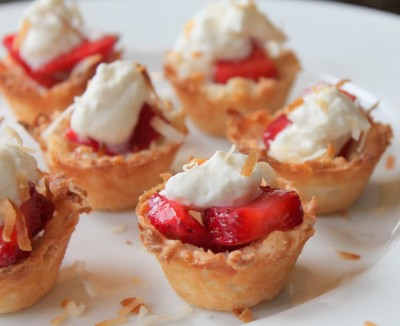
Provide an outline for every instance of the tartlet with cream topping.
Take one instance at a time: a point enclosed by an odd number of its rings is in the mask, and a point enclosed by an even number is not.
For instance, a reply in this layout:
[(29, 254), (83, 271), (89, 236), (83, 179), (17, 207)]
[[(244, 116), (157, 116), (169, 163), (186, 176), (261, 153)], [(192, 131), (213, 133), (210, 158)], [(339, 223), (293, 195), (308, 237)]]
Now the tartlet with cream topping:
[(91, 208), (84, 191), (78, 188), (69, 180), (60, 175), (51, 176), (38, 170), (36, 161), (26, 148), (22, 147), (22, 141), (17, 133), (11, 129), (5, 129), (0, 138), (0, 158), (1, 166), (0, 173), (2, 182), (0, 188), (0, 313), (14, 312), (30, 306), (36, 302), (50, 290), (54, 284), (70, 238), (82, 212), (90, 212)]
[(295, 54), (291, 51), (283, 48), (283, 43), (286, 39), (285, 35), (272, 24), (258, 9), (253, 1), (221, 1), (209, 5), (187, 22), (173, 49), (168, 52), (165, 60), (164, 69), (166, 78), (171, 82), (180, 101), (188, 115), (200, 129), (210, 134), (224, 137), (228, 118), (227, 109), (234, 108), (244, 114), (258, 109), (264, 109), (271, 113), (281, 108), (300, 68), (299, 62)]
[[(162, 103), (158, 97), (143, 66), (129, 61), (116, 61), (110, 64), (101, 64), (84, 94), (76, 98), (73, 104), (49, 125), (46, 121), (40, 121), (33, 129), (43, 148), (45, 160), (51, 171), (61, 171), (75, 180), (77, 184), (88, 191), (89, 198), (96, 209), (113, 211), (127, 209), (133, 207), (144, 190), (156, 184), (160, 173), (167, 172), (183, 140), (186, 131), (183, 114), (175, 110), (167, 103)], [(48, 128), (42, 133), (44, 127)]]
[(272, 299), (282, 290), (305, 243), (314, 233), (313, 227), (318, 206), (314, 199), (306, 203), (302, 202), (295, 191), (277, 188), (279, 183), (271, 167), (265, 162), (257, 163), (255, 152), (249, 155), (216, 152), (209, 160), (193, 160), (186, 167), (186, 171), (166, 179), (163, 183), (146, 192), (140, 199), (136, 211), (139, 221), (140, 236), (145, 248), (156, 256), (172, 288), (185, 300), (202, 308), (228, 311), (247, 308)]
[(298, 190), (303, 200), (309, 200), (312, 196), (316, 196), (320, 207), (320, 214), (327, 214), (341, 211), (351, 206), (359, 197), (363, 191), (377, 163), (389, 144), (392, 137), (392, 131), (390, 126), (374, 121), (369, 113), (360, 106), (356, 97), (343, 89), (343, 81), (335, 85), (322, 83), (310, 88), (299, 98), (273, 116), (261, 111), (244, 116), (236, 112), (232, 112), (232, 119), (229, 123), (227, 136), (235, 144), (241, 152), (247, 153), (253, 150), (257, 150), (261, 160), (266, 161), (275, 169), (280, 176), (292, 182), (293, 186)]
[(115, 48), (118, 39), (117, 35), (88, 31), (85, 27), (78, 6), (68, 0), (36, 0), (25, 10), (17, 33), (8, 35), (3, 38), (3, 42), (8, 54), (0, 63), (0, 89), (7, 100), (18, 121), (30, 124), (42, 113), (49, 114), (55, 110), (62, 110), (72, 103), (74, 96), (80, 95), (85, 89), (88, 81), (94, 74), (99, 62), (110, 62), (120, 57), (120, 51)]

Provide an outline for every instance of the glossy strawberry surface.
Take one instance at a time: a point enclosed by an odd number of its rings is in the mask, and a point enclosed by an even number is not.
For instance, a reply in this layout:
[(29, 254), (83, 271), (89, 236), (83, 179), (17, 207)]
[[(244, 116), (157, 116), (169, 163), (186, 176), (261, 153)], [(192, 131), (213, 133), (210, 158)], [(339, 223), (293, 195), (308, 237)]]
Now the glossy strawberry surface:
[(151, 142), (157, 139), (160, 135), (151, 125), (151, 121), (156, 115), (149, 104), (145, 103), (141, 109), (137, 123), (133, 130), (129, 140), (126, 145), (113, 148), (107, 146), (90, 137), (84, 138), (80, 137), (69, 125), (65, 135), (68, 140), (75, 143), (92, 147), (93, 151), (97, 152), (101, 150), (105, 155), (115, 155), (124, 154), (130, 152), (135, 152), (149, 148)]
[(153, 195), (148, 202), (149, 208), (148, 217), (151, 223), (165, 236), (170, 239), (178, 239), (185, 243), (189, 243), (215, 252), (230, 251), (242, 247), (251, 242), (267, 235), (273, 230), (289, 230), (302, 223), (304, 214), (299, 196), (293, 191), (262, 187), (262, 194), (247, 205), (224, 207), (210, 207), (201, 213), (204, 225), (200, 224), (189, 212), (189, 208), (158, 194)]
[(238, 245), (245, 244), (258, 239), (266, 235), (275, 230), (289, 230), (302, 223), (304, 214), (299, 196), (296, 192), (279, 189), (275, 189), (268, 187), (262, 187), (262, 194), (251, 202), (242, 206), (220, 207), (210, 207), (204, 213), (204, 224), (212, 238), (213, 242), (222, 245)]
[(176, 240), (180, 240), (185, 243), (189, 243), (202, 248), (209, 248), (211, 244), (210, 236), (203, 226), (189, 213), (189, 208), (174, 201), (167, 199), (166, 197), (159, 194), (154, 194), (149, 200), (148, 204), (149, 206), (148, 217), (152, 225), (158, 229), (165, 236), (170, 239)]
[(271, 78), (278, 78), (278, 71), (273, 60), (271, 60), (265, 50), (263, 49), (255, 43), (253, 43), (252, 51), (248, 57), (240, 60), (220, 60), (214, 63), (214, 82), (223, 84), (233, 77), (241, 77), (257, 81), (262, 77)]
[[(36, 191), (35, 184), (31, 183), (29, 185), (30, 198), (20, 206), (21, 212), (24, 216), (30, 239), (43, 230), (48, 221), (52, 218), (55, 208), (53, 204), (44, 196)], [(18, 259), (29, 256), (29, 252), (25, 252), (19, 249), (17, 242), (17, 232), (15, 228), (9, 242), (4, 241), (2, 237), (4, 226), (0, 226), (0, 267), (5, 267), (13, 264), (18, 261)]]
[(118, 37), (114, 35), (106, 35), (99, 39), (93, 41), (85, 40), (70, 51), (57, 57), (43, 65), (35, 69), (33, 69), (22, 59), (18, 50), (14, 46), (15, 34), (4, 36), (3, 43), (10, 55), (24, 70), (28, 76), (43, 86), (47, 87), (51, 87), (60, 82), (68, 78), (70, 72), (74, 67), (74, 66), (85, 58), (94, 55), (101, 55), (101, 62), (108, 62), (110, 54), (111, 54), (118, 39)]
[(265, 145), (268, 150), (269, 148), (271, 143), (276, 137), (279, 133), (292, 123), (289, 119), (288, 119), (286, 114), (281, 114), (274, 120), (269, 124), (267, 128), (263, 134), (263, 140)]

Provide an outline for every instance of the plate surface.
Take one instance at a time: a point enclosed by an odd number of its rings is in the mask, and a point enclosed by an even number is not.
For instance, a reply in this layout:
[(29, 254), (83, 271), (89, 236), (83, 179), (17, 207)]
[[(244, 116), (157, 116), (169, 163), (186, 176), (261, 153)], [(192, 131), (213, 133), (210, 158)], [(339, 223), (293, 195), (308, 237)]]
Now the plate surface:
[[(254, 307), (255, 325), (362, 325), (366, 320), (380, 325), (400, 325), (398, 302), (400, 263), (400, 245), (398, 241), (400, 210), (400, 124), (400, 98), (399, 93), (400, 77), (400, 43), (395, 40), (394, 35), (400, 35), (400, 20), (398, 16), (356, 7), (312, 1), (282, 1), (260, 1), (259, 5), (277, 25), (282, 27), (290, 39), (289, 45), (296, 50), (302, 62), (303, 70), (292, 92), (293, 96), (300, 93), (305, 87), (322, 79), (351, 78), (355, 85), (350, 86), (367, 107), (379, 99), (380, 107), (374, 112), (376, 119), (391, 123), (395, 134), (392, 145), (383, 157), (360, 200), (348, 212), (348, 217), (335, 215), (318, 220), (315, 235), (307, 244), (284, 291), (274, 301)], [(96, 212), (82, 218), (71, 240), (61, 271), (62, 276), (75, 261), (84, 261), (90, 285), (98, 287), (100, 297), (92, 298), (85, 292), (84, 285), (80, 277), (58, 283), (48, 295), (32, 307), (21, 312), (0, 317), (1, 325), (45, 325), (62, 311), (59, 305), (64, 298), (84, 303), (87, 307), (82, 317), (69, 319), (64, 325), (93, 325), (97, 322), (114, 317), (119, 309), (119, 300), (128, 297), (141, 297), (155, 314), (168, 314), (186, 309), (187, 305), (171, 290), (155, 258), (143, 249), (138, 236), (136, 217), (133, 212), (113, 213)], [(171, 90), (161, 76), (162, 54), (170, 47), (186, 19), (203, 6), (202, 1), (175, 0), (163, 1), (96, 0), (79, 2), (87, 25), (120, 33), (126, 57), (148, 65), (160, 93), (167, 98), (172, 96)], [(203, 135), (189, 123), (190, 135), (176, 162), (176, 168), (191, 154), (198, 156), (208, 156), (218, 149), (227, 150), (230, 146), (228, 142)], [(229, 325), (241, 323), (231, 314), (201, 310), (193, 307), (193, 311), (184, 319), (173, 321), (170, 325)], [(0, 36), (14, 30), (25, 3), (0, 5)], [(38, 148), (16, 123), (8, 111), (7, 105), (0, 101), (0, 114), (5, 117), (4, 125), (12, 125), (22, 132), (28, 146)], [(337, 255), (337, 249), (361, 254), (361, 259), (356, 261), (344, 260)], [(389, 154), (395, 157), (396, 165), (391, 171), (384, 167)], [(125, 226), (126, 230), (121, 233), (111, 232), (117, 226)], [(45, 168), (39, 150), (35, 153), (41, 167)], [(135, 317), (131, 317), (130, 323), (135, 325)]]

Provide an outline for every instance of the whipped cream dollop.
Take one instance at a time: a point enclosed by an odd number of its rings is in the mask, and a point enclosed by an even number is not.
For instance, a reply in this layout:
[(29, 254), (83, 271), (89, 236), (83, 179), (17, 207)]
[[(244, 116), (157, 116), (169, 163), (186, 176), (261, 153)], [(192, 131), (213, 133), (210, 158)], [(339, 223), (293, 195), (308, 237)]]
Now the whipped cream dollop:
[(75, 2), (69, 2), (62, 0), (36, 0), (27, 7), (23, 14), (20, 26), (20, 44), (19, 53), (24, 60), (33, 69), (37, 68), (58, 56), (69, 51), (83, 41), (83, 21), (78, 7)]
[(151, 92), (143, 73), (142, 69), (133, 62), (129, 61), (116, 61), (109, 64), (102, 63), (98, 67), (95, 75), (89, 83), (87, 89), (82, 96), (76, 97), (73, 104), (74, 108), (70, 122), (70, 126), (79, 136), (92, 138), (111, 147), (121, 145), (128, 141), (131, 134), (138, 121), (139, 116), (141, 109), (145, 102), (150, 96)]
[(270, 145), (268, 154), (279, 161), (284, 162), (292, 162), (296, 163), (303, 162), (317, 158), (327, 153), (328, 145), (332, 146), (333, 152), (336, 155), (351, 138), (358, 141), (362, 133), (367, 132), (370, 127), (369, 121), (356, 104), (345, 94), (344, 94), (335, 86), (327, 84), (323, 84), (315, 87), (307, 94), (303, 98), (303, 103), (290, 112), (287, 117), (293, 123), (278, 133), (275, 139)]
[(208, 76), (211, 72), (212, 68), (212, 62), (219, 59), (234, 60), (245, 58), (250, 54), (252, 47), (252, 42), (256, 41), (261, 44), (272, 41), (279, 42), (283, 42), (286, 38), (284, 34), (274, 26), (262, 12), (260, 12), (254, 2), (250, 0), (221, 1), (208, 4), (205, 8), (188, 21), (183, 31), (176, 41), (173, 51), (178, 59), (177, 62), (180, 66), (180, 71), (183, 75), (195, 72), (201, 72)]
[[(37, 163), (35, 159), (27, 150), (28, 149), (22, 147), (22, 140), (16, 132), (10, 128), (4, 129), (0, 137), (0, 201), (7, 198), (18, 206), (21, 204), (19, 196), (17, 176), (21, 173), (25, 174), (28, 180), (36, 184), (39, 176), (38, 174)], [(2, 217), (0, 213), (0, 224), (2, 224)]]
[(258, 162), (254, 167), (251, 176), (245, 176), (241, 174), (241, 170), (247, 159), (247, 155), (241, 154), (228, 154), (218, 150), (213, 156), (201, 165), (195, 165), (188, 170), (177, 174), (168, 180), (162, 193), (165, 197), (198, 210), (205, 209), (212, 206), (230, 206), (246, 204), (260, 195), (261, 191), (259, 187), (264, 179), (268, 185), (273, 185), (276, 181), (276, 175), (270, 166), (265, 162)]

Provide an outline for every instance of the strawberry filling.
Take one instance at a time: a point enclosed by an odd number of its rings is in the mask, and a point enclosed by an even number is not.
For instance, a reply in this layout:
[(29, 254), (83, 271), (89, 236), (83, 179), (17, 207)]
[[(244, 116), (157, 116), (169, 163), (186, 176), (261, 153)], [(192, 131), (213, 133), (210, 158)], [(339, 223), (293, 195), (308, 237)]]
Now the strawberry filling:
[(70, 127), (66, 130), (66, 138), (71, 142), (92, 147), (93, 151), (97, 152), (102, 151), (107, 155), (115, 155), (124, 154), (130, 152), (135, 152), (149, 148), (150, 144), (160, 136), (159, 132), (154, 129), (151, 124), (152, 119), (157, 115), (149, 104), (145, 103), (142, 107), (139, 116), (138, 121), (132, 132), (132, 133), (126, 145), (116, 148), (112, 148), (92, 138), (83, 138), (76, 134), (74, 130)]
[[(286, 114), (281, 114), (270, 123), (266, 129), (263, 134), (263, 141), (266, 148), (268, 150), (271, 144), (275, 139), (279, 133), (292, 124), (292, 121), (290, 121)], [(348, 154), (348, 150), (351, 145), (352, 139), (350, 139), (339, 152), (338, 156), (346, 157)], [(354, 102), (357, 98), (357, 97), (340, 88), (339, 91), (347, 96)]]
[(226, 84), (228, 80), (234, 77), (241, 77), (257, 81), (262, 77), (269, 78), (278, 78), (278, 71), (276, 65), (269, 57), (265, 50), (253, 42), (252, 50), (248, 57), (240, 60), (219, 60), (215, 62), (214, 69), (213, 78), (216, 83)]
[(267, 149), (269, 149), (271, 142), (275, 139), (278, 134), (292, 123), (288, 118), (286, 114), (281, 114), (274, 120), (268, 125), (268, 127), (263, 134), (263, 140), (265, 145)]
[(267, 235), (274, 230), (290, 230), (302, 223), (304, 215), (300, 198), (296, 192), (266, 187), (261, 187), (261, 195), (246, 205), (238, 206), (230, 206), (210, 207), (200, 213), (202, 217), (203, 225), (190, 214), (190, 209), (159, 194), (153, 195), (149, 200), (148, 218), (154, 227), (165, 236), (170, 239), (174, 239), (216, 252), (231, 251), (244, 246)]
[[(20, 210), (25, 219), (29, 236), (31, 239), (44, 229), (47, 223), (52, 217), (55, 210), (54, 206), (46, 197), (39, 193), (37, 191), (33, 183), (29, 183), (30, 198), (20, 206)], [(11, 236), (11, 241), (7, 242), (3, 240), (3, 232), (4, 226), (0, 226), (0, 267), (4, 267), (12, 265), (22, 258), (28, 257), (30, 253), (19, 249), (17, 242), (17, 232), (15, 228)]]
[(113, 50), (118, 38), (116, 35), (107, 35), (97, 40), (91, 41), (85, 40), (69, 52), (61, 55), (57, 57), (36, 69), (31, 68), (22, 58), (17, 48), (14, 46), (15, 34), (4, 36), (3, 43), (10, 55), (24, 70), (28, 76), (43, 86), (49, 88), (60, 82), (64, 81), (68, 78), (71, 71), (79, 62), (88, 57), (94, 55), (100, 55), (102, 63), (110, 61)]

